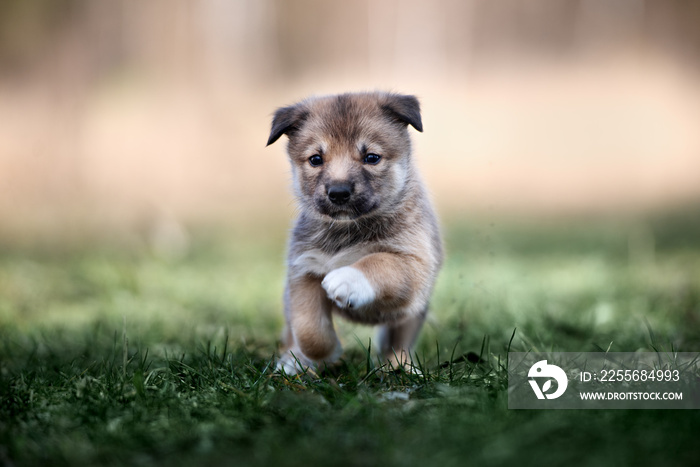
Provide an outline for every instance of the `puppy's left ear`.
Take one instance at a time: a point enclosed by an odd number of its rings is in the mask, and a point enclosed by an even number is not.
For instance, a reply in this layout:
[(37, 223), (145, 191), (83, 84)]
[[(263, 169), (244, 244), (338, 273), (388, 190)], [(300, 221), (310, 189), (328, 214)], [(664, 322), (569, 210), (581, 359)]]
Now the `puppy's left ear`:
[(302, 104), (297, 104), (291, 106), (280, 108), (276, 111), (273, 118), (271, 130), (267, 143), (268, 146), (276, 141), (284, 134), (290, 135), (291, 133), (300, 128), (301, 125), (309, 113), (302, 107)]
[(385, 102), (382, 106), (382, 109), (395, 119), (407, 125), (409, 124), (415, 128), (419, 132), (423, 131), (420, 109), (420, 105), (418, 99), (412, 95), (388, 94)]

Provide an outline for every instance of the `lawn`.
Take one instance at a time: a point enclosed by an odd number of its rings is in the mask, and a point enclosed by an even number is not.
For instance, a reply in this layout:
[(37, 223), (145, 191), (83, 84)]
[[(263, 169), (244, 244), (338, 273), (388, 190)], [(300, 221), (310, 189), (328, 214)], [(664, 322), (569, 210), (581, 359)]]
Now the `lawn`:
[(447, 259), (434, 295), (431, 315), (415, 350), (423, 374), (384, 371), (373, 358), (371, 329), (338, 322), (346, 352), (341, 364), (318, 376), (286, 377), (270, 371), (282, 320), (280, 308), (284, 274), (284, 229), (266, 226), (214, 231), (193, 230), (190, 248), (179, 254), (164, 255), (141, 240), (71, 242), (30, 246), (7, 242), (0, 249), (0, 464), (7, 465), (465, 465), (690, 465), (696, 463), (700, 417), (696, 411), (653, 410), (517, 411), (507, 409), (506, 351), (648, 351), (663, 350), (700, 351), (700, 220), (683, 214), (646, 221), (621, 220), (520, 223), (480, 219), (446, 222)]

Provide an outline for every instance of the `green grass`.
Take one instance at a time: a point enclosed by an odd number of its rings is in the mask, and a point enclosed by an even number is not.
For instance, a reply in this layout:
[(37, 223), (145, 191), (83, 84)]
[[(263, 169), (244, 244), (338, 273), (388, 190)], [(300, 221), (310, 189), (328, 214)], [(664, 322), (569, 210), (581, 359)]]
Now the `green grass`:
[(690, 465), (697, 460), (696, 441), (700, 419), (695, 411), (508, 411), (504, 365), (509, 344), (512, 350), (594, 351), (602, 348), (614, 351), (663, 350), (700, 351), (700, 228), (687, 222), (635, 224), (613, 223), (512, 225), (475, 221), (468, 225), (452, 223), (446, 231), (448, 256), (434, 295), (432, 314), (415, 349), (423, 375), (379, 371), (369, 349), (372, 330), (338, 322), (346, 353), (341, 364), (318, 377), (285, 377), (271, 372), (270, 364), (282, 322), (280, 307), (284, 270), (284, 231), (265, 229), (234, 235), (195, 235), (190, 250), (183, 256), (160, 257), (144, 244), (108, 248), (99, 243), (61, 248), (5, 248), (0, 251), (0, 463), (6, 465), (417, 465)]

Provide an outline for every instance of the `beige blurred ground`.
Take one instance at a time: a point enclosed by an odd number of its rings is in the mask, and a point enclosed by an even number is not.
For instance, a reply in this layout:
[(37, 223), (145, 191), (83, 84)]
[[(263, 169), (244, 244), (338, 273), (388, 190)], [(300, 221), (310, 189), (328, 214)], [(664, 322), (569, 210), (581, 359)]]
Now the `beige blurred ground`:
[(692, 2), (638, 0), (434, 1), (325, 2), (320, 0), (96, 1), (36, 1), (30, 9), (22, 0), (11, 0), (0, 7), (0, 216), (2, 234), (15, 236), (94, 231), (125, 231), (186, 223), (234, 224), (289, 217), (293, 207), (283, 143), (264, 148), (273, 109), (312, 94), (378, 89), (417, 94), (423, 103), (424, 134), (414, 133), (415, 154), (444, 217), (493, 212), (506, 215), (616, 213), (656, 210), (700, 202), (700, 8)]

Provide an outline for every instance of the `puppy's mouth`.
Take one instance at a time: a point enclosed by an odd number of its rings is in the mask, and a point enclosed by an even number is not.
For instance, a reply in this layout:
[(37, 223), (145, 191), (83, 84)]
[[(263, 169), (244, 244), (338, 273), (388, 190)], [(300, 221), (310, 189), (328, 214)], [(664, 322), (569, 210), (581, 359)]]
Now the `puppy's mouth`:
[(319, 213), (334, 220), (345, 221), (355, 220), (371, 213), (376, 210), (378, 206), (378, 202), (370, 203), (355, 203), (339, 206), (324, 202), (316, 202), (316, 208)]

